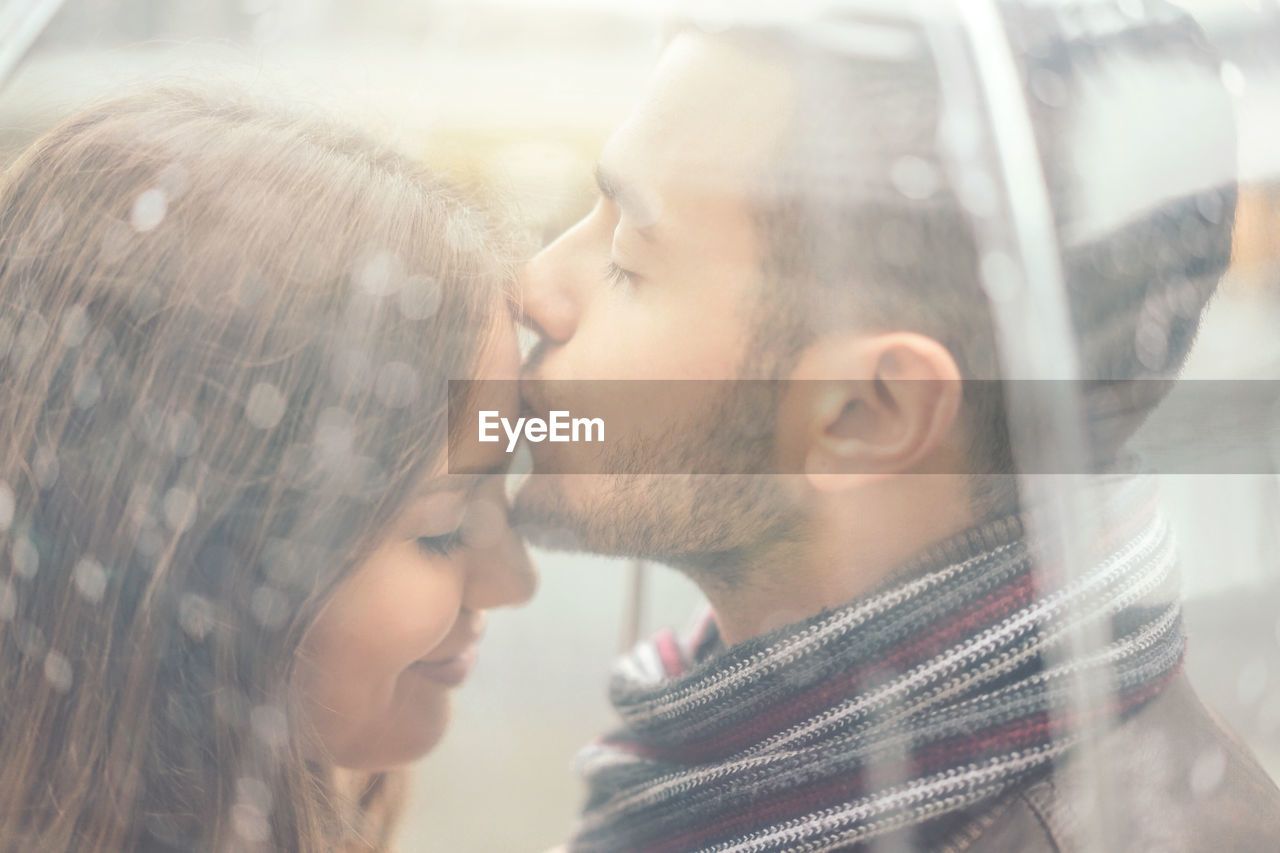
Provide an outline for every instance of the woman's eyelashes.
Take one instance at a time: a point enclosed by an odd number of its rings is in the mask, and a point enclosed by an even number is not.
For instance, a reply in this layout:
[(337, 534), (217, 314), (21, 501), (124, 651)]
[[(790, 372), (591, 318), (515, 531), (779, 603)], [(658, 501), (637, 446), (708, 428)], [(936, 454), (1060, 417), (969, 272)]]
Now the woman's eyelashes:
[(461, 525), (449, 533), (427, 537), (417, 537), (415, 541), (419, 549), (430, 554), (440, 556), (448, 556), (464, 544)]

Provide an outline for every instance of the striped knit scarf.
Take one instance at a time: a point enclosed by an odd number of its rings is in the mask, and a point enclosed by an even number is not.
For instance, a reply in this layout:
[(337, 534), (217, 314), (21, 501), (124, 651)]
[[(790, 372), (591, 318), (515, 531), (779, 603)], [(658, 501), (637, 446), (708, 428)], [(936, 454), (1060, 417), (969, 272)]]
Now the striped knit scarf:
[[(1098, 731), (1151, 699), (1180, 668), (1184, 644), (1173, 574), (1174, 550), (1169, 528), (1150, 503), (1101, 535), (1093, 568), (1068, 582), (1052, 583), (1033, 564), (1020, 519), (1013, 517), (970, 530), (896, 574), (896, 582), (840, 608), (724, 650), (710, 621), (686, 644), (662, 633), (623, 659), (611, 685), (611, 700), (624, 722), (621, 730), (584, 750), (578, 761), (590, 789), (588, 802), (572, 852), (677, 853), (681, 851), (821, 851), (858, 848), (860, 842), (898, 831), (921, 831), (1038, 777), (1076, 746), (1085, 731)], [(1074, 657), (1069, 637), (1083, 623), (1106, 633), (1084, 658)], [(1071, 675), (1090, 672), (1103, 686), (1081, 703)]]

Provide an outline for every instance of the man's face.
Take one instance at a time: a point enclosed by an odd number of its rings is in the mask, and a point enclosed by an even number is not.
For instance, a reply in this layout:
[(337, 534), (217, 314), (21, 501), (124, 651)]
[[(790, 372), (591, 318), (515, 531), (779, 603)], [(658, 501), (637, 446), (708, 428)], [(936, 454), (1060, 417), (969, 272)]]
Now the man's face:
[[(674, 39), (663, 55), (645, 97), (604, 147), (597, 176), (602, 195), (590, 213), (530, 262), (524, 278), (524, 310), (543, 338), (529, 363), (526, 377), (540, 380), (629, 379), (663, 380), (730, 379), (759, 371), (760, 357), (750, 346), (759, 318), (765, 242), (759, 232), (750, 194), (773, 157), (788, 122), (789, 78), (784, 69), (701, 35), (687, 33)], [(683, 402), (632, 447), (636, 475), (558, 476), (551, 444), (534, 445), (535, 470), (516, 500), (517, 513), (525, 521), (566, 529), (588, 550), (674, 559), (741, 548), (745, 511), (760, 504), (767, 487), (730, 476), (652, 475), (654, 454), (668, 454), (667, 459), (724, 459), (717, 470), (733, 470), (733, 455), (771, 453), (772, 424), (762, 429), (707, 383), (704, 399), (682, 397)]]

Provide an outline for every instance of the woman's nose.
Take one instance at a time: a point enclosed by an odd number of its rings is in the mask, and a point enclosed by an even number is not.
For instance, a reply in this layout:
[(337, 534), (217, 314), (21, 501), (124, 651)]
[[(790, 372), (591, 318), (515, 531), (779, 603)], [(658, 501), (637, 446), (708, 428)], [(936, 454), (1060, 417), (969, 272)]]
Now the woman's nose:
[(575, 333), (582, 306), (583, 289), (580, 272), (575, 270), (574, 258), (578, 227), (574, 227), (545, 248), (527, 263), (520, 276), (520, 282), (525, 323), (537, 333), (546, 345), (566, 344)]
[(492, 526), (481, 534), (485, 540), (483, 546), (474, 549), (466, 583), (465, 606), (472, 610), (482, 610), (497, 607), (521, 605), (531, 599), (537, 588), (537, 574), (522, 541), (508, 523), (504, 512), (500, 518), (494, 513), (487, 523)]

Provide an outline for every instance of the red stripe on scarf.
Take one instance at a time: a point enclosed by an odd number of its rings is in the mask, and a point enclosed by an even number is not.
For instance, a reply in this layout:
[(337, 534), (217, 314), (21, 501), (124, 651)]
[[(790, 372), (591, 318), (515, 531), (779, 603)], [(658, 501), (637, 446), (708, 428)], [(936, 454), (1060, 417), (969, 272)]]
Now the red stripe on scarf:
[[(1054, 730), (1072, 730), (1130, 714), (1162, 691), (1180, 671), (1180, 666), (1163, 677), (1130, 692), (1113, 697), (1105, 708), (1095, 708), (1083, 714), (1065, 713), (1052, 715), (1041, 713), (988, 730), (979, 735), (966, 735), (931, 745), (912, 757), (910, 778), (989, 758), (1049, 741)], [(697, 825), (677, 834), (634, 848), (639, 853), (673, 853), (698, 849), (721, 840), (738, 837), (769, 826), (778, 820), (810, 814), (855, 800), (867, 793), (868, 768), (860, 766), (849, 774), (797, 786), (783, 794), (770, 797), (766, 805), (757, 805), (722, 813), (715, 821)]]
[(977, 603), (961, 617), (943, 623), (936, 629), (902, 644), (870, 667), (854, 668), (833, 675), (797, 694), (786, 698), (767, 712), (747, 719), (714, 738), (666, 749), (652, 749), (634, 753), (659, 760), (690, 764), (731, 755), (756, 743), (765, 737), (811, 717), (815, 711), (828, 707), (839, 699), (865, 689), (877, 677), (884, 681), (911, 668), (945, 649), (980, 626), (997, 622), (1005, 616), (1029, 604), (1035, 596), (1035, 580), (1030, 574), (1017, 577), (1014, 582), (998, 589)]

